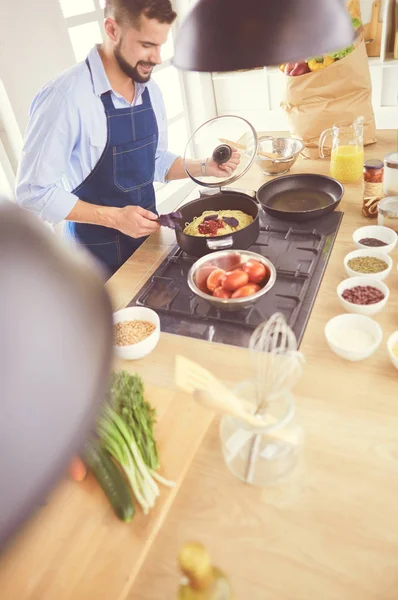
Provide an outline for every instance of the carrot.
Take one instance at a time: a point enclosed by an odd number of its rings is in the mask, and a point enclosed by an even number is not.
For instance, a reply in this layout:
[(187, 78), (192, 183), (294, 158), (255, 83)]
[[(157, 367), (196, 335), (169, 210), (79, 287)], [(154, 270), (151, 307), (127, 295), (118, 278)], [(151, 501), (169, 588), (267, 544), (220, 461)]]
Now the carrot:
[(68, 471), (69, 477), (74, 481), (80, 482), (84, 480), (86, 476), (87, 472), (86, 466), (82, 460), (77, 456), (73, 458), (73, 459), (69, 466)]

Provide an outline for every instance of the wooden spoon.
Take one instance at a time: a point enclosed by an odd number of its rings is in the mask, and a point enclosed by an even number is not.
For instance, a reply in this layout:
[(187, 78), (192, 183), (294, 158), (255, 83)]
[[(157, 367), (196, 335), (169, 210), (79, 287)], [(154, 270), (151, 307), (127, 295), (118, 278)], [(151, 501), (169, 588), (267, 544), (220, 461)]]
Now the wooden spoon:
[[(219, 141), (228, 145), (234, 148), (244, 150), (248, 149), (245, 146), (239, 143), (236, 143), (223, 138), (219, 138)], [(271, 160), (277, 159), (281, 159), (282, 157), (275, 153), (266, 153), (262, 151), (258, 151), (258, 155), (262, 156)]]
[[(193, 395), (194, 399), (203, 406), (216, 412), (229, 415), (236, 418), (254, 429), (261, 429), (272, 426), (278, 422), (276, 418), (270, 415), (261, 415), (261, 418), (255, 416), (248, 410), (253, 410), (253, 406), (250, 402), (242, 400), (233, 394), (222, 382), (217, 379), (208, 371), (196, 363), (177, 354), (176, 363), (175, 379), (177, 387), (186, 392)], [(286, 427), (281, 430), (273, 431), (266, 435), (294, 444), (296, 443), (297, 437), (295, 429), (291, 427)]]

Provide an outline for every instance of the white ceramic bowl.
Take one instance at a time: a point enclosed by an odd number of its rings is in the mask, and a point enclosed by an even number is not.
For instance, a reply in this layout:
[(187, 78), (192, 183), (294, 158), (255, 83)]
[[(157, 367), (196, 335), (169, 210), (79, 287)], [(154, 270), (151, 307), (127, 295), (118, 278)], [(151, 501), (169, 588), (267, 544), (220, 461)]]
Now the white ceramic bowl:
[(393, 349), (396, 344), (398, 344), (398, 331), (395, 331), (394, 333), (389, 336), (387, 343), (387, 348), (392, 364), (396, 367), (394, 368), (398, 369), (398, 357), (393, 354)]
[[(362, 227), (354, 231), (353, 238), (355, 245), (358, 249), (376, 249), (381, 252), (389, 254), (396, 246), (398, 239), (396, 232), (390, 228), (378, 225), (371, 225)], [(386, 243), (386, 246), (370, 247), (359, 243), (359, 240), (365, 238), (376, 238)]]
[[(377, 280), (382, 281), (387, 278), (391, 271), (393, 265), (393, 261), (389, 255), (378, 250), (369, 248), (370, 249), (364, 249), (353, 251), (347, 254), (344, 260), (344, 265), (346, 272), (349, 277), (354, 277), (363, 276), (370, 277)], [(347, 265), (349, 261), (354, 258), (359, 258), (362, 257), (370, 257), (377, 258), (383, 261), (387, 264), (387, 268), (383, 271), (376, 273), (372, 273), (364, 274), (354, 270)]]
[(118, 311), (113, 314), (113, 320), (114, 324), (124, 321), (138, 320), (147, 321), (155, 325), (156, 329), (152, 334), (142, 341), (132, 345), (124, 346), (114, 346), (114, 350), (117, 357), (128, 360), (134, 360), (142, 358), (146, 356), (154, 350), (158, 343), (160, 335), (160, 322), (158, 314), (151, 309), (144, 307), (129, 307)]
[[(379, 324), (367, 316), (355, 314), (343, 314), (333, 318), (327, 322), (324, 332), (328, 344), (331, 350), (340, 357), (353, 362), (364, 360), (373, 354), (379, 346), (383, 337), (383, 332)], [(353, 329), (357, 329), (358, 331), (370, 334), (374, 339), (374, 343), (364, 346), (359, 350), (348, 349), (339, 343), (337, 336), (341, 333), (346, 333)]]
[[(348, 312), (370, 316), (378, 313), (386, 306), (390, 293), (389, 289), (385, 283), (371, 277), (365, 275), (363, 276), (353, 277), (343, 280), (337, 287), (337, 293), (341, 306)], [(349, 302), (342, 297), (343, 291), (353, 288), (357, 286), (370, 286), (380, 290), (384, 295), (384, 299), (374, 304), (364, 305), (360, 305)]]

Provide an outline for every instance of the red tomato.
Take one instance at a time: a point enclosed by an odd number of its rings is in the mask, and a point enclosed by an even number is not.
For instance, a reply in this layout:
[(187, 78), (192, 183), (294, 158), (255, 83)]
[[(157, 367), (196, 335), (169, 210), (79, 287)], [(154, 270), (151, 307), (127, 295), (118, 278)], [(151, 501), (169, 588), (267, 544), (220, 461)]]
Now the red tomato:
[(205, 265), (199, 269), (197, 273), (195, 278), (195, 282), (198, 288), (204, 293), (208, 293), (207, 280), (210, 274), (218, 268), (212, 265)]
[(241, 268), (241, 259), (239, 254), (231, 254), (221, 258), (217, 257), (217, 262), (218, 268), (221, 268), (227, 271), (231, 271), (236, 269), (237, 268)]
[(247, 284), (249, 280), (249, 276), (245, 271), (241, 270), (233, 270), (235, 271), (227, 272), (226, 276), (222, 285), (224, 289), (232, 292), (233, 291)]
[(213, 293), (213, 296), (219, 298), (224, 298), (224, 299), (232, 297), (231, 296), (231, 292), (230, 292), (226, 290), (222, 287), (219, 287), (215, 289)]
[(212, 272), (208, 277), (206, 282), (208, 290), (213, 293), (216, 288), (221, 286), (226, 274), (226, 272), (222, 269), (217, 269), (213, 271)]
[(261, 288), (259, 285), (255, 284), (248, 284), (234, 291), (231, 297), (234, 298), (240, 298), (249, 296), (253, 295), (258, 292)]
[(258, 284), (264, 281), (268, 272), (268, 268), (263, 264), (258, 261), (254, 260), (248, 260), (244, 266), (243, 265), (243, 270), (248, 273), (250, 282)]

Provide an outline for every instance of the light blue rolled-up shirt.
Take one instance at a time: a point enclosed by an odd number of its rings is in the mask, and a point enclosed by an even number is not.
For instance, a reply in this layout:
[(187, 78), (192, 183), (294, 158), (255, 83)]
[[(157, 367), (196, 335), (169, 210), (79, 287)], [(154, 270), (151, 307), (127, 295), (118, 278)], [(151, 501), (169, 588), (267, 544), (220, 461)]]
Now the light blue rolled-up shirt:
[[(24, 146), (17, 173), (16, 198), (19, 205), (39, 215), (44, 220), (54, 224), (64, 220), (76, 204), (78, 197), (72, 193), (93, 170), (104, 150), (107, 139), (107, 121), (100, 95), (110, 90), (115, 109), (131, 106), (122, 96), (112, 90), (96, 46), (88, 55), (92, 76), (85, 62), (78, 63), (44, 86), (34, 99), (30, 111), (30, 118), (24, 138)], [(160, 88), (151, 80), (146, 84), (136, 84), (133, 106), (141, 104), (143, 90), (148, 89), (158, 125), (159, 137), (155, 159), (155, 181), (163, 182), (169, 169), (178, 156), (168, 151), (166, 112)]]

